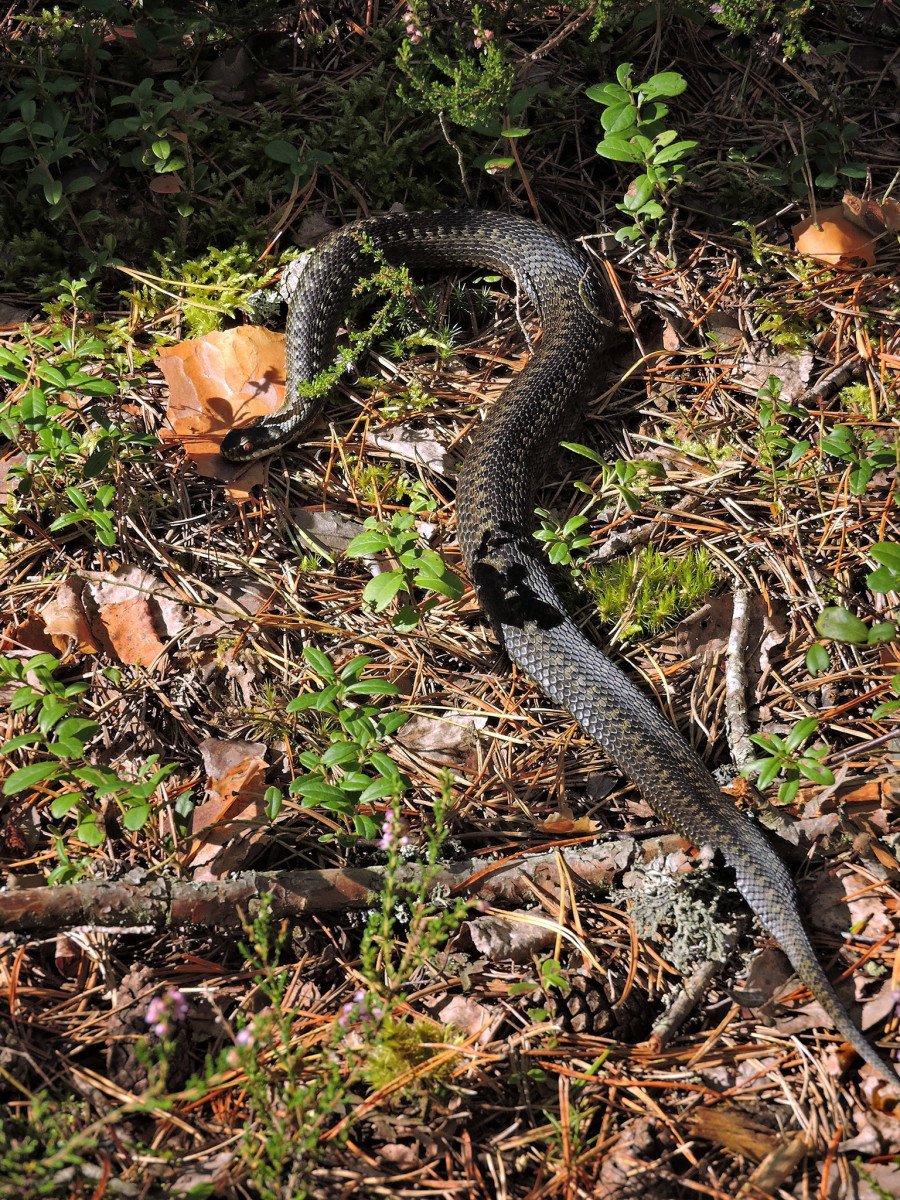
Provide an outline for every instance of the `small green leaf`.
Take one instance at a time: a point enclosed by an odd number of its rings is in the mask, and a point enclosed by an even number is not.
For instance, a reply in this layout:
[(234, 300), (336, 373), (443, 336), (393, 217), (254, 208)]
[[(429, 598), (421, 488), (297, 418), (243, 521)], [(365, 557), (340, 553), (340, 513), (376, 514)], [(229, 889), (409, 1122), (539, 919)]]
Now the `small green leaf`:
[(787, 749), (791, 751), (798, 749), (801, 744), (818, 728), (818, 720), (814, 717), (807, 717), (800, 720), (794, 727), (786, 737), (785, 742)]
[(834, 776), (831, 770), (812, 759), (805, 757), (799, 760), (797, 764), (800, 773), (810, 781), (821, 786), (829, 786), (834, 783)]
[(881, 567), (870, 573), (867, 578), (867, 586), (871, 591), (881, 594), (885, 594), (891, 591), (900, 590), (900, 575), (890, 567)]
[(799, 779), (787, 780), (780, 786), (778, 794), (778, 801), (782, 804), (789, 804), (793, 802), (799, 790), (800, 783)]
[(891, 642), (897, 637), (897, 625), (892, 621), (885, 621), (873, 625), (869, 628), (867, 641), (869, 645)]
[(606, 105), (630, 103), (629, 93), (622, 87), (613, 83), (591, 85), (584, 94), (593, 101)]
[(63, 194), (63, 186), (60, 180), (50, 179), (44, 182), (43, 187), (43, 192), (48, 205), (53, 206), (60, 204)]
[(691, 140), (682, 140), (673, 143), (663, 149), (656, 152), (653, 156), (653, 162), (656, 164), (662, 164), (683, 159), (686, 155), (694, 150), (698, 145), (697, 141)]
[(279, 814), (283, 806), (283, 802), (284, 798), (281, 789), (275, 786), (266, 787), (263, 798), (264, 802), (266, 815), (269, 821), (274, 821)]
[(515, 158), (494, 156), (485, 160), (482, 165), (484, 170), (490, 174), (492, 174), (507, 170), (514, 166), (515, 162)]
[(868, 552), (875, 560), (900, 575), (900, 544), (889, 542), (883, 542), (872, 545)]
[(687, 86), (687, 81), (678, 72), (663, 72), (654, 75), (639, 85), (639, 93), (644, 100), (651, 100), (661, 96), (674, 97), (683, 93)]
[(811, 677), (815, 678), (829, 670), (831, 666), (830, 654), (825, 646), (817, 643), (809, 648), (806, 655), (806, 664), (807, 670)]
[(330, 767), (341, 765), (350, 761), (359, 761), (361, 750), (359, 744), (341, 741), (332, 744), (324, 753), (321, 760), (324, 766)]
[(97, 820), (96, 815), (90, 814), (80, 822), (76, 828), (76, 833), (80, 840), (90, 847), (96, 848), (102, 845), (105, 836), (102, 830), (97, 824)]
[(50, 806), (50, 810), (51, 816), (55, 819), (60, 819), (75, 806), (83, 798), (83, 794), (79, 792), (71, 792), (55, 797)]
[(151, 806), (148, 804), (140, 804), (127, 809), (122, 818), (122, 824), (125, 829), (133, 832), (139, 830), (146, 824), (151, 812)]
[(636, 119), (638, 115), (634, 107), (629, 103), (611, 105), (601, 114), (601, 125), (607, 135), (623, 134), (627, 131), (637, 131)]
[(764, 762), (762, 769), (760, 771), (757, 783), (760, 790), (765, 789), (775, 778), (779, 773), (782, 765), (779, 759), (775, 758), (770, 758)]
[(363, 592), (363, 599), (378, 611), (383, 611), (393, 600), (404, 586), (404, 574), (400, 569), (381, 573), (369, 581)]
[(316, 647), (309, 645), (303, 649), (303, 655), (307, 662), (319, 676), (330, 681), (335, 680), (335, 673), (333, 665), (329, 657)]
[(298, 157), (297, 151), (294, 145), (282, 139), (276, 139), (267, 143), (264, 148), (264, 152), (268, 157), (277, 162), (293, 165), (297, 163)]
[(843, 607), (836, 606), (824, 609), (820, 614), (816, 622), (816, 631), (824, 638), (852, 644), (865, 644), (868, 639), (868, 629), (860, 619)]
[(531, 130), (526, 127), (514, 127), (501, 130), (501, 137), (513, 139), (520, 138), (530, 134)]
[(14, 795), (26, 790), (49, 778), (60, 771), (59, 763), (50, 761), (30, 764), (13, 772), (3, 783), (3, 795)]
[(346, 695), (395, 696), (401, 694), (398, 686), (390, 680), (378, 678), (371, 679), (362, 680), (349, 684), (346, 688)]
[(386, 549), (390, 544), (389, 539), (382, 533), (371, 529), (355, 536), (347, 546), (346, 553), (347, 557), (358, 557), (378, 553)]
[(294, 780), (290, 790), (301, 795), (307, 807), (317, 804), (336, 801), (342, 804), (346, 802), (346, 796), (339, 788), (329, 784), (320, 778), (311, 776)]
[(638, 163), (643, 161), (643, 154), (635, 142), (619, 137), (607, 137), (596, 146), (596, 153), (601, 156), (614, 161)]

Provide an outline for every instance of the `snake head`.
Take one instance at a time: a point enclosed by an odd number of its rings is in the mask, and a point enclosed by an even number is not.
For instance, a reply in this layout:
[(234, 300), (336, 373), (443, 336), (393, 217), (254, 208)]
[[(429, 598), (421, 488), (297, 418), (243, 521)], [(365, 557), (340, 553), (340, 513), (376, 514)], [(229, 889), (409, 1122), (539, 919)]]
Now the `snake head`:
[(222, 440), (220, 447), (220, 453), (226, 460), (237, 463), (247, 462), (259, 456), (260, 452), (259, 440), (251, 433), (252, 427), (248, 426), (242, 429), (234, 429), (229, 431)]

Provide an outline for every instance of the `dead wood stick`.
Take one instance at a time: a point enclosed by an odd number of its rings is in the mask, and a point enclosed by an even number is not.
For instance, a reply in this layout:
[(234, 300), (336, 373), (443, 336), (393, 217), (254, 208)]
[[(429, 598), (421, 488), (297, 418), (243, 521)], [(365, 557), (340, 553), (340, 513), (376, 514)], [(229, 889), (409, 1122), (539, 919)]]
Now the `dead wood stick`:
[[(377, 867), (269, 872), (246, 872), (226, 880), (195, 882), (166, 879), (144, 880), (88, 881), (57, 887), (12, 886), (0, 891), (0, 930), (14, 933), (81, 926), (130, 928), (154, 931), (186, 926), (240, 929), (244, 920), (255, 912), (264, 896), (270, 896), (276, 918), (375, 908), (384, 884), (385, 868)], [(446, 864), (432, 882), (432, 889), (476, 896), (489, 902), (522, 902), (534, 898), (531, 884), (558, 886), (558, 854), (576, 884), (604, 888), (633, 860), (649, 861), (685, 845), (675, 834), (639, 840), (627, 836), (598, 843), (501, 860), (469, 859)], [(421, 867), (408, 863), (400, 869), (400, 881), (413, 885), (420, 877)]]

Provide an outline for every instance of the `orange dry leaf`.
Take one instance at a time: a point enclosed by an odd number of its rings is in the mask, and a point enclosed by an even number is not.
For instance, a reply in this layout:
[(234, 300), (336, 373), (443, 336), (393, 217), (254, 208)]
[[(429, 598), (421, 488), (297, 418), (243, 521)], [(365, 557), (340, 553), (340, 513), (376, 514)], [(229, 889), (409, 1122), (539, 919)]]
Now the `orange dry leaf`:
[(40, 611), (47, 632), (58, 652), (93, 655), (98, 653), (99, 648), (84, 609), (82, 597), (83, 580), (70, 578), (62, 582), (54, 598), (44, 604)]
[(258, 462), (242, 468), (227, 463), (218, 452), (223, 437), (230, 429), (278, 409), (284, 400), (284, 336), (252, 325), (214, 333), (161, 350), (157, 361), (169, 387), (168, 426), (163, 432), (164, 441), (183, 443), (187, 455), (201, 475), (226, 482), (232, 499), (248, 499), (252, 487), (264, 479), (264, 466)]
[(252, 826), (266, 821), (264, 800), (266, 764), (264, 744), (210, 739), (199, 744), (207, 776), (207, 799), (193, 811), (192, 832), (196, 840), (192, 858), (195, 879), (210, 880), (222, 877), (241, 868), (249, 852), (262, 836), (262, 830), (253, 831)]
[(151, 574), (133, 566), (120, 568), (113, 576), (91, 586), (92, 597), (97, 607), (97, 617), (92, 623), (93, 631), (106, 650), (114, 657), (126, 664), (160, 668), (159, 660), (166, 647), (157, 630), (159, 624), (158, 609), (154, 602), (154, 593), (159, 585), (159, 580)]
[(846, 217), (841, 205), (819, 211), (815, 218), (809, 217), (792, 227), (796, 249), (800, 253), (833, 266), (846, 269), (852, 268), (860, 262), (868, 267), (874, 265), (875, 255), (872, 236)]
[(893, 233), (900, 233), (900, 202), (892, 198), (886, 198), (880, 201), (858, 197), (850, 192), (845, 192), (841, 206), (844, 216), (859, 227), (872, 234)]

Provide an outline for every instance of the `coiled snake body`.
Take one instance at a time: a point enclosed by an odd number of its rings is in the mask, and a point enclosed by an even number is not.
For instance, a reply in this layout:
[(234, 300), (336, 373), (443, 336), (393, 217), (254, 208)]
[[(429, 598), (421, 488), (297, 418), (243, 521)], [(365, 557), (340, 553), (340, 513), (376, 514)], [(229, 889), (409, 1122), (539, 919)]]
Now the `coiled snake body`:
[(298, 435), (314, 415), (318, 405), (298, 399), (296, 382), (312, 380), (333, 362), (337, 331), (356, 283), (372, 262), (372, 245), (391, 263), (442, 270), (485, 266), (513, 280), (537, 308), (543, 332), (536, 352), (493, 406), (465, 460), (457, 487), (458, 535), (467, 568), (483, 606), (512, 660), (575, 718), (638, 787), (662, 820), (699, 846), (713, 848), (733, 871), (740, 892), (847, 1041), (892, 1084), (898, 1080), (852, 1022), (819, 964), (802, 923), (791, 877), (761, 830), (725, 799), (703, 763), (645, 695), (577, 629), (556, 593), (533, 535), (535, 491), (556, 456), (559, 440), (597, 386), (598, 369), (610, 338), (609, 302), (604, 288), (581, 250), (525, 219), (494, 213), (464, 211), (427, 214), (393, 214), (361, 221), (329, 236), (309, 257), (290, 301), (286, 336), (287, 389), (284, 409), (225, 437), (221, 452), (234, 462), (268, 455)]

